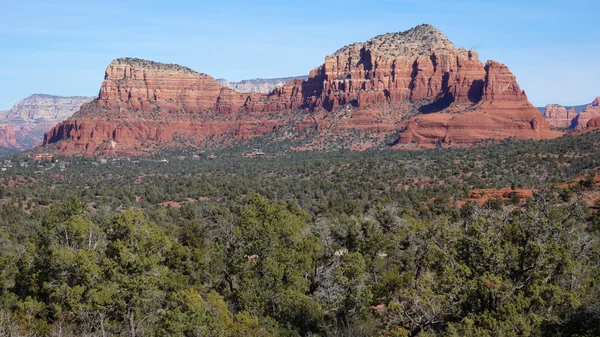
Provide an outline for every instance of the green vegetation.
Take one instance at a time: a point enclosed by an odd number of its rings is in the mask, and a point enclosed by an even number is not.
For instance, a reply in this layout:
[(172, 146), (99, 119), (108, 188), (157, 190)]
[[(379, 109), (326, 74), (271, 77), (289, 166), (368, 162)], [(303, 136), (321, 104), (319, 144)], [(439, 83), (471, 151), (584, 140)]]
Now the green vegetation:
[[(12, 157), (13, 166), (1, 174), (0, 201), (0, 336), (464, 336), (600, 336), (600, 230), (598, 170), (600, 166), (600, 133), (540, 142), (510, 142), (472, 149), (420, 152), (361, 151), (288, 153), (275, 146), (256, 142), (216, 153), (214, 159), (183, 152), (153, 157), (100, 161), (82, 158), (55, 158), (59, 163)], [(275, 157), (243, 158), (249, 147), (260, 147)], [(478, 200), (471, 191), (485, 188)], [(532, 189), (533, 197), (517, 194)], [(493, 195), (495, 189), (507, 190), (505, 194)]]
[(0, 147), (0, 158), (6, 158), (12, 156), (13, 156), (18, 153), (18, 151), (11, 149), (3, 147)]

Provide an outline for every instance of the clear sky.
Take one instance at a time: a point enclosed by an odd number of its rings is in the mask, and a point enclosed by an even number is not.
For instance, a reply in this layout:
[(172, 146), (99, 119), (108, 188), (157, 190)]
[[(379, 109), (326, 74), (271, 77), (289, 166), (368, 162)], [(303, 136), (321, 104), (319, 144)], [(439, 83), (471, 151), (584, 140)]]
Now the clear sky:
[(403, 31), (422, 23), (429, 23), (441, 30), (459, 47), (472, 48), (478, 51), (482, 60), (493, 59), (508, 65), (533, 104), (559, 103), (566, 105), (585, 104), (600, 96), (600, 0), (453, 0), (386, 0), (376, 1), (298, 0), (275, 1), (231, 0), (213, 1), (43, 0), (0, 0), (0, 110), (8, 109), (17, 101), (34, 93), (62, 95), (97, 95), (106, 66), (115, 58), (128, 56), (184, 65), (217, 78), (235, 80), (303, 75), (322, 63), (325, 57), (344, 45), (365, 40), (382, 33)]

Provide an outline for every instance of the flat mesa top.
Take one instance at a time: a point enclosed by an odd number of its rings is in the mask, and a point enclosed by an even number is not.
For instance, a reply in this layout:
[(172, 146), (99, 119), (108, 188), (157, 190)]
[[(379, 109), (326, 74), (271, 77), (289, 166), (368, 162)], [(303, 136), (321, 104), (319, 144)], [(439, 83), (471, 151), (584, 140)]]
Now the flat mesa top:
[(167, 71), (173, 71), (186, 74), (205, 75), (187, 67), (176, 64), (163, 63), (147, 60), (136, 58), (119, 58), (112, 61), (110, 65), (128, 65), (134, 67), (146, 69), (162, 70)]
[(381, 55), (395, 58), (400, 56), (413, 57), (424, 55), (430, 55), (433, 51), (440, 50), (456, 50), (454, 44), (439, 30), (432, 26), (427, 24), (423, 24), (403, 32), (390, 33), (379, 35), (363, 43), (355, 43), (344, 47), (335, 52), (333, 56), (344, 54), (351, 50), (359, 50), (363, 47), (377, 51)]

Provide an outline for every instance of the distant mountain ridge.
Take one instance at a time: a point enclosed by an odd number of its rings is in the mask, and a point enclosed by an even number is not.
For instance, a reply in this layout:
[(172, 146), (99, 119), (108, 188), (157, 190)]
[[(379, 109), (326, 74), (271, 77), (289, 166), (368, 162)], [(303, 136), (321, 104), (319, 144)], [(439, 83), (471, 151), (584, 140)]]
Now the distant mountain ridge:
[(0, 115), (1, 122), (5, 123), (20, 124), (29, 123), (52, 122), (61, 121), (68, 118), (81, 107), (81, 105), (94, 99), (94, 96), (73, 96), (67, 97), (44, 94), (34, 94), (18, 102), (10, 109)]
[(294, 77), (271, 78), (267, 79), (263, 78), (250, 79), (234, 82), (230, 82), (225, 79), (216, 79), (217, 82), (222, 86), (228, 87), (238, 92), (243, 93), (261, 93), (266, 94), (270, 93), (274, 89), (278, 87), (282, 87), (285, 83), (290, 82), (297, 79), (306, 80), (308, 79), (308, 76), (292, 76)]
[(68, 118), (84, 104), (94, 99), (94, 96), (73, 96), (67, 97), (44, 94), (34, 94), (16, 103), (11, 109), (0, 112), (0, 145), (12, 149), (25, 150), (41, 144), (43, 139), (43, 134), (47, 131), (55, 124)]

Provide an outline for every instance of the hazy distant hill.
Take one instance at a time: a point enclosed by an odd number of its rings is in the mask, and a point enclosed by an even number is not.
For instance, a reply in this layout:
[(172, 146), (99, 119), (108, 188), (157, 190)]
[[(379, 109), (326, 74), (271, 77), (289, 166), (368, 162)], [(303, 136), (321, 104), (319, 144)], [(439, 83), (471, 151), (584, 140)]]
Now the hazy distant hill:
[(286, 83), (296, 79), (301, 79), (306, 80), (309, 76), (296, 76), (294, 77), (289, 77), (266, 79), (260, 79), (262, 78), (244, 80), (237, 82), (230, 82), (224, 79), (217, 79), (217, 81), (220, 85), (229, 87), (239, 92), (244, 93), (270, 93), (274, 88), (279, 87)]
[(3, 123), (17, 124), (47, 122), (53, 122), (61, 121), (68, 118), (84, 104), (94, 99), (96, 97), (88, 96), (76, 96), (66, 97), (42, 94), (34, 94), (16, 103), (10, 110), (0, 113)]
[(42, 94), (34, 94), (18, 102), (9, 110), (0, 112), (0, 146), (7, 147), (13, 149), (26, 150), (42, 143), (44, 133), (57, 123), (62, 121), (68, 118), (84, 104), (94, 99), (96, 97), (88, 96), (76, 96), (66, 97)]

